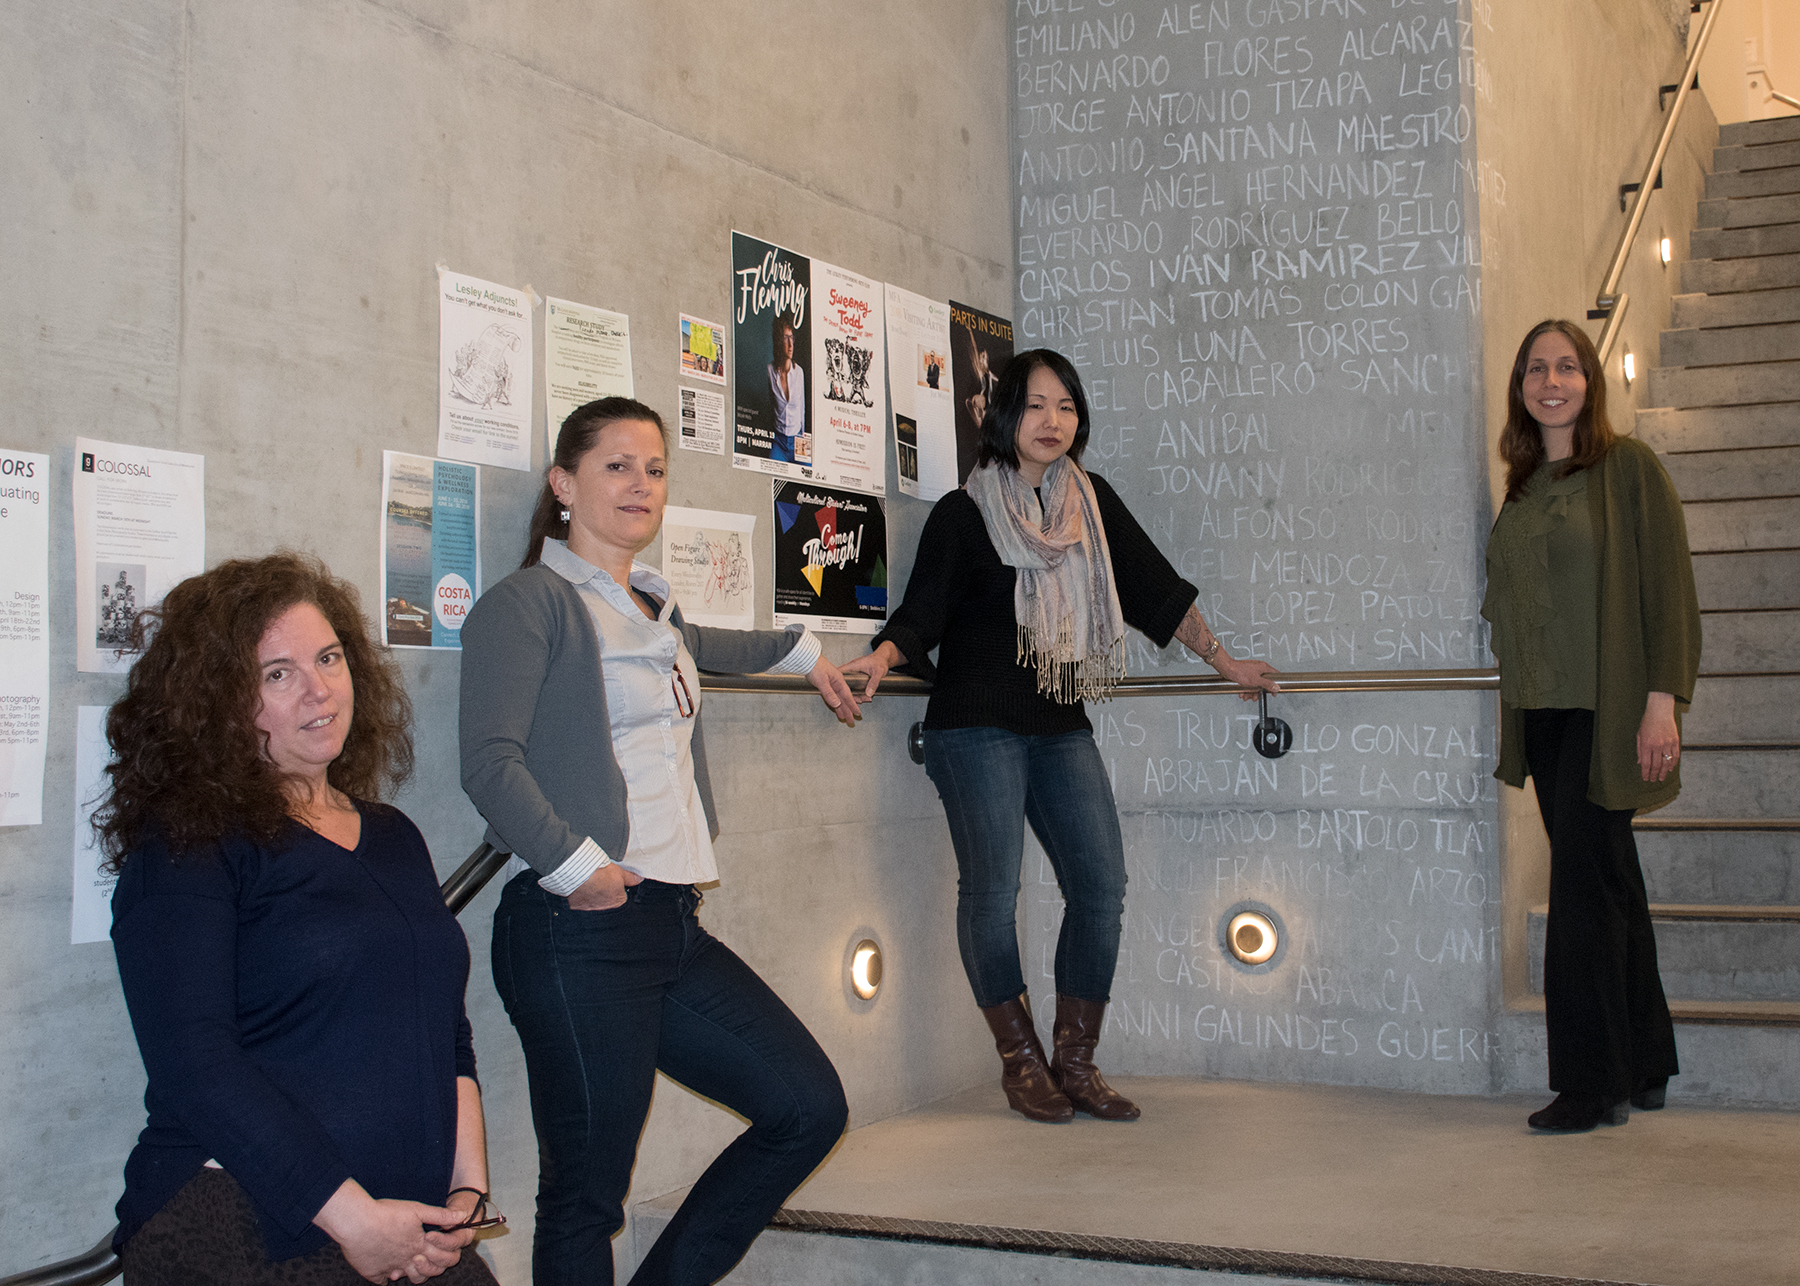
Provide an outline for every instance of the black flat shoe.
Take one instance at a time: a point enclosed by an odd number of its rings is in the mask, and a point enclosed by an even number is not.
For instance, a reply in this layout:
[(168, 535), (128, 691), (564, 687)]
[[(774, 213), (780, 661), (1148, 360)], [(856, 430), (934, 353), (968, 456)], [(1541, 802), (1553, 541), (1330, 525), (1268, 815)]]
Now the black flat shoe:
[(1630, 1103), (1633, 1108), (1646, 1111), (1660, 1110), (1665, 1106), (1668, 1078), (1665, 1077), (1640, 1081), (1630, 1096)]
[(1533, 1129), (1548, 1132), (1574, 1133), (1590, 1131), (1600, 1124), (1620, 1125), (1628, 1121), (1629, 1109), (1625, 1101), (1610, 1103), (1602, 1096), (1563, 1092), (1553, 1102), (1528, 1118), (1528, 1125)]

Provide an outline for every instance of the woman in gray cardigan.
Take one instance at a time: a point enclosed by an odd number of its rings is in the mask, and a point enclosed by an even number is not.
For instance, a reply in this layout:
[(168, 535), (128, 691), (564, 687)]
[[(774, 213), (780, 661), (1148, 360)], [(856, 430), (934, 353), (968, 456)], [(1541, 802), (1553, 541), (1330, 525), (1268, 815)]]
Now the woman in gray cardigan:
[(728, 1272), (778, 1207), (833, 1146), (847, 1120), (843, 1092), (829, 1060), (797, 1018), (752, 970), (697, 923), (698, 885), (718, 879), (710, 841), (717, 831), (699, 726), (700, 671), (805, 673), (846, 725), (858, 719), (858, 700), (806, 631), (746, 632), (695, 627), (684, 622), (663, 577), (632, 560), (658, 533), (666, 499), (667, 448), (661, 418), (637, 401), (613, 397), (581, 406), (562, 426), (522, 568), (483, 595), (462, 630), (461, 745), (463, 787), (489, 824), (488, 840), (529, 866), (507, 883), (494, 919), (493, 976), (524, 1049), (541, 1160), (533, 1266), (536, 1286), (613, 1282), (611, 1238), (623, 1225), (623, 1203), (657, 1070), (747, 1118), (751, 1124), (700, 1178), (633, 1278), (634, 1283), (710, 1283)]

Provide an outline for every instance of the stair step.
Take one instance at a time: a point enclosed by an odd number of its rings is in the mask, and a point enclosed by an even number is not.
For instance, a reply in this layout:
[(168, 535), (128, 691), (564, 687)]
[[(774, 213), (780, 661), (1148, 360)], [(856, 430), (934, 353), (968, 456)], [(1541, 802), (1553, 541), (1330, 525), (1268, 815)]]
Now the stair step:
[[(1718, 294), (1767, 291), (1800, 285), (1800, 254), (1791, 253), (1713, 260), (1688, 260), (1680, 265), (1680, 287), (1682, 292)], [(1759, 316), (1750, 320), (1757, 322), (1777, 320), (1771, 317)], [(1794, 199), (1800, 208), (1800, 196)]]
[[(1800, 360), (1690, 368), (1655, 368), (1650, 371), (1645, 404), (1652, 407), (1690, 408), (1800, 401)], [(1800, 256), (1796, 256), (1796, 271), (1800, 274)]]
[(1704, 554), (1694, 557), (1693, 564), (1702, 612), (1717, 611), (1735, 612), (1800, 608), (1800, 558), (1792, 551), (1758, 551), (1741, 553)]
[(1645, 407), (1637, 410), (1634, 434), (1659, 453), (1709, 451), (1800, 445), (1800, 402), (1722, 407), (1669, 408)]
[(1777, 117), (1768, 119), (1730, 123), (1719, 127), (1719, 143), (1721, 147), (1753, 147), (1791, 141), (1800, 141), (1800, 117)]
[(1689, 501), (1739, 499), (1761, 496), (1800, 494), (1800, 445), (1742, 450), (1698, 450), (1662, 455), (1662, 462), (1683, 499)]
[[(1680, 1000), (1670, 1002), (1682, 1072), (1668, 1084), (1671, 1104), (1686, 1102), (1790, 1109), (1800, 1107), (1800, 1003), (1765, 1001), (1740, 1002)], [(1548, 1093), (1542, 997), (1528, 996), (1509, 1003), (1499, 1018), (1498, 1091), (1504, 1093)]]
[[(1800, 193), (1775, 196), (1699, 201), (1696, 214), (1696, 226), (1703, 228), (1736, 228), (1800, 222)], [(1793, 144), (1795, 159), (1788, 164), (1800, 164), (1800, 144)]]
[[(1800, 907), (1698, 907), (1651, 904), (1660, 976), (1670, 1001), (1800, 1002)], [(1543, 957), (1547, 923), (1547, 905), (1538, 905), (1528, 912), (1528, 945), (1533, 993), (1543, 993)]]
[(1778, 224), (1764, 227), (1736, 229), (1696, 229), (1689, 233), (1689, 259), (1725, 259), (1748, 256), (1772, 255), (1800, 251), (1800, 224)]
[(1800, 359), (1800, 321), (1717, 329), (1674, 329), (1661, 332), (1659, 353), (1661, 366), (1666, 368), (1707, 366)]
[(1703, 612), (1702, 619), (1704, 640), (1701, 664), (1702, 676), (1776, 671), (1792, 673), (1800, 671), (1800, 611), (1758, 611), (1754, 612)]
[(1765, 169), (1715, 172), (1706, 176), (1704, 195), (1706, 199), (1728, 199), (1800, 193), (1800, 164)]
[(1684, 506), (1690, 549), (1696, 552), (1743, 550), (1793, 549), (1800, 546), (1800, 501), (1790, 495), (1754, 499), (1690, 502)]
[(1792, 166), (1800, 163), (1800, 141), (1789, 140), (1749, 146), (1721, 146), (1714, 149), (1713, 172), (1752, 170)]
[(1731, 678), (1700, 678), (1696, 684), (1692, 708), (1682, 720), (1682, 740), (1691, 746), (1729, 742), (1800, 742), (1800, 675), (1757, 675)]
[(1635, 837), (1649, 898), (1656, 903), (1717, 903), (1756, 906), (1800, 905), (1800, 829), (1784, 833), (1733, 831), (1661, 831), (1638, 828)]
[(1800, 320), (1800, 288), (1784, 288), (1716, 297), (1701, 293), (1677, 294), (1671, 298), (1671, 328), (1742, 326)]
[(1683, 757), (1680, 769), (1682, 788), (1680, 796), (1656, 815), (1671, 818), (1774, 818), (1790, 816), (1800, 795), (1800, 751), (1789, 749), (1738, 748), (1713, 750), (1691, 748)]

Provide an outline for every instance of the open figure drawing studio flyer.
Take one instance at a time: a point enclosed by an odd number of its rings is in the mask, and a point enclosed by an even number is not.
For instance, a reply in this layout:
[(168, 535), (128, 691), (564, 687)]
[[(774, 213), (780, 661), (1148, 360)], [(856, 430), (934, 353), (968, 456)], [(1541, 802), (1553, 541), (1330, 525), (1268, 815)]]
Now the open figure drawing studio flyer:
[(774, 624), (777, 629), (801, 622), (814, 631), (874, 635), (886, 621), (888, 596), (887, 545), (884, 502), (880, 498), (803, 483), (774, 483), (775, 544)]
[(530, 431), (533, 405), (533, 348), (531, 330), (531, 305), (527, 292), (440, 269), (438, 291), (440, 307), (440, 402), (438, 455), (456, 460), (528, 471), (531, 467)]
[(733, 254), (731, 366), (734, 376), (732, 465), (781, 477), (849, 487), (875, 494), (886, 493), (885, 378), (877, 357), (882, 348), (881, 284), (734, 230)]
[(461, 626), (481, 589), (479, 554), (479, 468), (466, 464), (388, 451), (383, 453), (383, 499), (381, 523), (382, 637), (388, 646), (459, 648)]
[(1000, 372), (1014, 354), (1014, 335), (1011, 321), (950, 301), (954, 415), (957, 461), (957, 486), (965, 482), (975, 463), (980, 426), (997, 385)]

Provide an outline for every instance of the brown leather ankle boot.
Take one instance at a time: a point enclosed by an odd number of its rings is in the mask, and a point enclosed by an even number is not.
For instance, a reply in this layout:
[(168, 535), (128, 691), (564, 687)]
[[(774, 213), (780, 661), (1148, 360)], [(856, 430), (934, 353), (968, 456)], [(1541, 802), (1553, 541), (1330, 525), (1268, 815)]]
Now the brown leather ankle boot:
[(1137, 1106), (1109, 1086), (1093, 1063), (1092, 1057), (1100, 1035), (1105, 1011), (1105, 1002), (1082, 1000), (1059, 994), (1053, 1035), (1054, 1049), (1051, 1065), (1051, 1074), (1073, 1107), (1102, 1120), (1135, 1120), (1142, 1114)]
[(1010, 1108), (1035, 1121), (1061, 1123), (1072, 1119), (1073, 1109), (1068, 1098), (1058, 1089), (1047, 1066), (1025, 995), (981, 1011), (994, 1036), (1003, 1067), (1002, 1084)]

